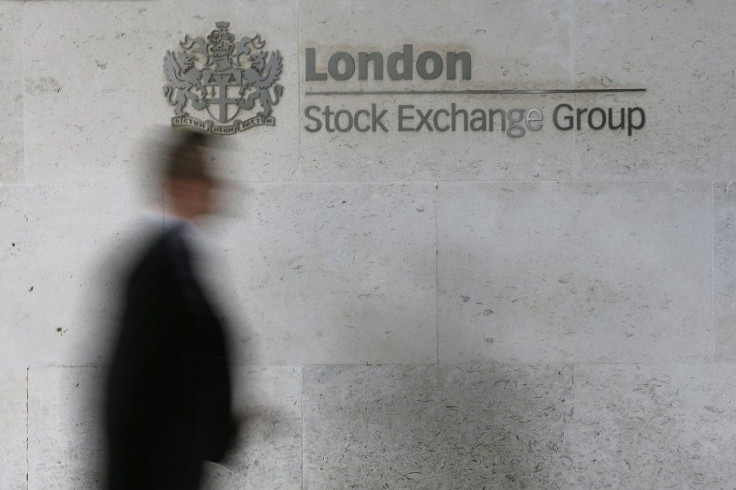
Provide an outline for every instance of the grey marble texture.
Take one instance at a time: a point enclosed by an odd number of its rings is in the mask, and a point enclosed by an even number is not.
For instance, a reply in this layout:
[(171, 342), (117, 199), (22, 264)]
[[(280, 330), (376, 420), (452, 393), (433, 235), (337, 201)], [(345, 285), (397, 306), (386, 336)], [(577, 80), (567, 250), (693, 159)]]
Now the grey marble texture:
[(285, 367), (250, 367), (241, 365), (233, 367), (235, 396), (233, 402), (237, 416), (243, 420), (237, 444), (234, 449), (221, 464), (208, 464), (205, 477), (206, 488), (227, 490), (236, 488), (243, 489), (302, 489), (302, 443), (301, 368)]
[(704, 361), (713, 359), (713, 343), (711, 293), (711, 187), (709, 183), (638, 182), (634, 183), (496, 183), (440, 184), (438, 200), (438, 299), (439, 360), (447, 363), (489, 359), (529, 362), (567, 361), (582, 362)]
[[(505, 85), (509, 80), (524, 89), (534, 87), (540, 81), (570, 84), (570, 32), (574, 10), (569, 0), (553, 0), (542, 5), (530, 0), (511, 2), (500, 0), (469, 0), (461, 4), (432, 0), (419, 4), (411, 0), (381, 0), (369, 2), (351, 1), (336, 3), (317, 0), (304, 0), (299, 3), (302, 46), (351, 46), (357, 48), (401, 48), (401, 44), (415, 42), (415, 49), (421, 48), (420, 41), (426, 39), (425, 49), (453, 46), (463, 49), (472, 49), (473, 66), (471, 83), (477, 83), (484, 87), (489, 82)], [(360, 81), (355, 77), (347, 81), (314, 82), (314, 86), (357, 89), (366, 87), (376, 89), (391, 85), (406, 87), (435, 82), (446, 88), (456, 83), (469, 81), (448, 80), (444, 74), (435, 80), (423, 80), (415, 73), (414, 79), (401, 81), (377, 80)], [(505, 39), (504, 49), (479, 49), (483, 46), (487, 47)], [(320, 72), (326, 67), (326, 56), (317, 59)], [(531, 64), (530, 56), (545, 53)]]
[(0, 490), (22, 490), (28, 488), (26, 479), (28, 474), (26, 444), (27, 438), (27, 370), (20, 368), (0, 368), (0, 411), (0, 461), (2, 461), (2, 471), (0, 471)]
[[(413, 105), (421, 111), (450, 109), (452, 103), (465, 110), (488, 109), (540, 108), (549, 115), (555, 104), (567, 99), (563, 97), (539, 97), (438, 95), (418, 96), (394, 95), (374, 95), (361, 97), (309, 96), (306, 91), (343, 90), (441, 90), (571, 88), (570, 55), (570, 33), (573, 12), (572, 3), (562, 0), (541, 3), (525, 0), (512, 2), (476, 0), (459, 3), (436, 0), (422, 2), (400, 1), (342, 2), (300, 1), (300, 54), (309, 47), (316, 50), (316, 69), (324, 73), (330, 54), (344, 48), (357, 59), (357, 51), (382, 51), (385, 62), (391, 52), (401, 50), (404, 43), (413, 43), (415, 60), (426, 49), (440, 52), (468, 50), (472, 57), (472, 77), (471, 81), (447, 80), (446, 74), (435, 80), (422, 80), (416, 73), (411, 81), (374, 80), (358, 81), (358, 75), (347, 81), (305, 81), (305, 62), (301, 67), (300, 126), (312, 125), (303, 112), (309, 106), (330, 107), (332, 111), (370, 109), (372, 103), (388, 111), (385, 120), (389, 132), (301, 132), (301, 163), (294, 175), (294, 180), (315, 181), (345, 181), (524, 180), (564, 180), (572, 177), (572, 133), (560, 134), (548, 127), (518, 139), (510, 138), (496, 127), (493, 132), (398, 132), (398, 105)], [(407, 35), (410, 27), (422, 30), (422, 35)], [(408, 110), (415, 118), (410, 124), (418, 126), (418, 114)]]
[(3, 2), (0, 6), (0, 25), (6, 27), (0, 30), (0, 62), (3, 68), (0, 78), (0, 89), (3, 95), (0, 99), (0, 112), (3, 116), (0, 121), (0, 183), (15, 182), (20, 182), (24, 179), (23, 158), (24, 149), (23, 88), (23, 74), (22, 39), (18, 34), (18, 29), (22, 22), (22, 6), (20, 2), (12, 3)]
[(714, 329), (715, 355), (717, 360), (724, 361), (736, 361), (736, 187), (730, 182), (716, 182), (713, 187), (714, 199), (714, 311), (715, 323)]
[(200, 2), (167, 0), (160, 2), (96, 2), (85, 5), (81, 16), (79, 4), (62, 2), (28, 3), (23, 6), (23, 56), (25, 60), (26, 119), (34, 123), (26, 125), (25, 154), (26, 178), (33, 182), (56, 183), (141, 181), (140, 171), (151, 165), (150, 154), (140, 145), (152, 130), (168, 127), (174, 112), (161, 93), (166, 80), (163, 70), (163, 58), (167, 50), (178, 49), (185, 35), (206, 36), (214, 29), (216, 20), (231, 20), (230, 32), (237, 36), (262, 34), (267, 49), (279, 50), (285, 59), (281, 82), (286, 88), (281, 102), (274, 108), (277, 128), (254, 128), (241, 137), (229, 139), (220, 159), (227, 163), (227, 177), (238, 180), (286, 180), (298, 163), (297, 87), (297, 30), (290, 27), (297, 22), (296, 2), (292, 0), (264, 4), (242, 3), (234, 16), (231, 1), (208, 2), (205, 9)]
[(102, 370), (94, 368), (75, 368), (51, 367), (30, 369), (28, 387), (28, 422), (29, 432), (28, 445), (29, 489), (72, 488), (81, 490), (100, 488), (104, 480), (103, 469), (105, 450), (102, 428), (102, 411), (103, 395), (100, 378)]
[(237, 348), (245, 361), (263, 364), (382, 363), (423, 363), (436, 361), (434, 193), (434, 184), (359, 185), (355, 184), (258, 184), (245, 187), (225, 200), (224, 207), (239, 216), (238, 221), (225, 218), (212, 226), (212, 234), (218, 237), (218, 251), (228, 264), (228, 274), (220, 282), (229, 286), (222, 291), (226, 309), (238, 313), (233, 327)]
[(578, 489), (625, 489), (732, 489), (736, 484), (736, 456), (733, 451), (736, 429), (736, 388), (734, 384), (736, 366), (728, 364), (601, 365), (575, 365), (574, 456)]
[[(237, 392), (233, 402), (237, 413), (248, 416), (234, 453), (223, 463), (207, 465), (205, 488), (288, 489), (311, 489), (374, 488), (561, 488), (565, 489), (648, 488), (728, 489), (736, 483), (733, 450), (736, 414), (736, 391), (733, 364), (561, 364), (539, 365), (487, 362), (480, 364), (389, 366), (233, 367)], [(100, 463), (104, 456), (99, 413), (101, 368), (48, 367), (29, 370), (28, 399), (28, 488), (97, 488), (103, 475)], [(2, 411), (4, 468), (0, 488), (25, 488), (26, 402), (24, 369), (1, 371), (6, 395), (0, 403)]]
[[(733, 123), (736, 95), (736, 3), (728, 0), (466, 0), (358, 0), (21, 2), (0, 0), (0, 322), (0, 490), (99, 488), (104, 450), (99, 429), (101, 367), (112, 339), (118, 275), (140, 237), (159, 225), (141, 216), (141, 207), (160, 213), (165, 207), (156, 178), (159, 141), (167, 132), (174, 109), (164, 101), (162, 57), (188, 35), (205, 37), (219, 20), (229, 20), (235, 37), (258, 34), (284, 57), (282, 100), (273, 109), (278, 124), (224, 139), (214, 154), (217, 175), (228, 183), (219, 199), (221, 214), (205, 223), (213, 259), (197, 264), (230, 319), (236, 412), (246, 419), (236, 449), (225, 462), (207, 465), (205, 484), (214, 489), (694, 489), (736, 489), (736, 206)], [(305, 49), (315, 47), (320, 72), (333, 52), (381, 51), (385, 56), (411, 42), (415, 52), (465, 50), (472, 54), (472, 80), (343, 81), (306, 82)], [(500, 132), (397, 132), (397, 105), (447, 110), (453, 102), (461, 109), (543, 109), (544, 129), (515, 139)], [(632, 136), (606, 130), (558, 131), (552, 124), (552, 109), (562, 102), (581, 108), (644, 107), (647, 125)], [(309, 105), (355, 110), (372, 105), (388, 110), (389, 133), (309, 133), (304, 112)], [(644, 95), (379, 95), (348, 97), (306, 95), (314, 90), (411, 90), (619, 88), (646, 87)]]
[(53, 186), (45, 185), (11, 186), (0, 186), (0, 219), (3, 229), (0, 250), (0, 294), (5, 306), (0, 311), (0, 365), (23, 367), (46, 365), (83, 365), (98, 362), (112, 337), (110, 326), (114, 319), (119, 291), (119, 273), (130, 258), (130, 244), (148, 225), (148, 220), (140, 213), (138, 192), (126, 186)]
[(575, 86), (579, 88), (620, 88), (643, 87), (648, 91), (642, 96), (622, 95), (614, 96), (578, 95), (575, 100), (577, 107), (645, 107), (648, 119), (646, 129), (631, 137), (620, 137), (609, 131), (580, 131), (575, 137), (575, 179), (625, 180), (646, 179), (728, 179), (733, 177), (733, 154), (736, 148), (731, 121), (736, 105), (733, 65), (736, 61), (736, 40), (731, 36), (736, 4), (727, 0), (659, 2), (617, 0), (604, 2), (576, 1), (574, 44)]
[(337, 366), (304, 368), (304, 482), (307, 489), (381, 488), (569, 488), (573, 478), (569, 433), (573, 413), (572, 370), (569, 366), (541, 367), (491, 363), (483, 366)]
[[(45, 489), (50, 488), (97, 489), (104, 480), (104, 461), (105, 449), (102, 428), (103, 368), (48, 367), (30, 369), (28, 400), (29, 439), (28, 463), (30, 474), (29, 489)], [(289, 367), (270, 367), (256, 368), (232, 365), (235, 394), (233, 401), (234, 410), (243, 422), (234, 451), (220, 464), (207, 464), (204, 480), (207, 488), (220, 489), (301, 489), (301, 370)], [(16, 380), (11, 397), (2, 403), (3, 414), (15, 414), (14, 419), (0, 419), (7, 424), (2, 447), (10, 458), (0, 482), (0, 488), (19, 488), (3, 484), (26, 479), (25, 432), (26, 395), (20, 380)], [(26, 377), (24, 370), (15, 377)], [(4, 373), (3, 379), (11, 380)]]

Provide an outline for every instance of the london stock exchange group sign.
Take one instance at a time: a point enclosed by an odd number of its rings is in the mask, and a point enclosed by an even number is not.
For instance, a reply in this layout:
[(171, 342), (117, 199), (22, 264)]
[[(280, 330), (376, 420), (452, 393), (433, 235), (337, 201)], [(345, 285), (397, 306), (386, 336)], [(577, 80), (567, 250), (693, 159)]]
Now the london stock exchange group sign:
[[(272, 107), (278, 103), (283, 92), (283, 86), (277, 83), (282, 71), (282, 58), (279, 51), (264, 51), (265, 41), (258, 35), (252, 38), (246, 36), (236, 42), (234, 35), (229, 32), (229, 22), (216, 22), (216, 28), (206, 38), (186, 36), (184, 41), (180, 42), (181, 51), (167, 51), (163, 65), (167, 83), (163, 88), (163, 94), (170, 105), (174, 106), (175, 115), (171, 120), (173, 128), (183, 126), (221, 135), (233, 134), (261, 125), (273, 126), (276, 120), (272, 115)], [(256, 110), (257, 114), (248, 116), (248, 112)], [(198, 111), (197, 115), (191, 114), (189, 110)]]

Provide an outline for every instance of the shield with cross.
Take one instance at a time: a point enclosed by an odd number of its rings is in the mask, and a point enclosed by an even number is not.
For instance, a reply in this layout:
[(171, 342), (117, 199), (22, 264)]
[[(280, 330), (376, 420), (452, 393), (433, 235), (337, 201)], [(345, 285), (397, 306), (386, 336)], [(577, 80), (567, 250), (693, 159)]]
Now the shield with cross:
[[(272, 52), (264, 51), (265, 42), (260, 35), (243, 37), (238, 40), (229, 31), (229, 22), (219, 21), (207, 37), (187, 37), (180, 43), (181, 51), (168, 51), (164, 57), (164, 71), (167, 82), (162, 91), (168, 103), (174, 107), (175, 116), (171, 121), (173, 127), (189, 127), (214, 134), (233, 134), (258, 126), (275, 124), (275, 119), (272, 115), (272, 107), (278, 103), (283, 92), (283, 86), (277, 84), (282, 70), (282, 58), (278, 50)], [(199, 118), (188, 111), (208, 111), (210, 118)], [(248, 117), (244, 114), (254, 109), (256, 104), (260, 105), (260, 111)]]
[(202, 81), (206, 94), (204, 98), (208, 112), (217, 121), (222, 124), (226, 123), (233, 119), (239, 112), (239, 108), (237, 104), (240, 98), (239, 91), (242, 85), (242, 70), (235, 68), (230, 68), (220, 71), (216, 71), (207, 69), (203, 71)]

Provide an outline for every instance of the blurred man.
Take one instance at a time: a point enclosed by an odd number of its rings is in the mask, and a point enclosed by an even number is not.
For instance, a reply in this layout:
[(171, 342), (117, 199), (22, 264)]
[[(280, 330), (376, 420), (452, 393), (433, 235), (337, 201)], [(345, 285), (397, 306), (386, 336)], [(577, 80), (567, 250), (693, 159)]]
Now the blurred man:
[(127, 275), (120, 330), (107, 381), (106, 424), (109, 446), (108, 485), (110, 489), (130, 490), (161, 489), (183, 490), (199, 488), (204, 460), (219, 461), (236, 435), (231, 406), (231, 388), (224, 329), (194, 272), (193, 221), (211, 211), (215, 184), (207, 167), (206, 152), (202, 134), (184, 134), (171, 147), (163, 177), (166, 194), (167, 217), (160, 233), (145, 246)]

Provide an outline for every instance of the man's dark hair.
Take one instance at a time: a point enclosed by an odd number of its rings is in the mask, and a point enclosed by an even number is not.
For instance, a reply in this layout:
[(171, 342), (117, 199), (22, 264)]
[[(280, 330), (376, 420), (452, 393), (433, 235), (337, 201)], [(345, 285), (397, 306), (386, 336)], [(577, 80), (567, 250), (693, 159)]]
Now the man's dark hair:
[(191, 131), (186, 131), (178, 135), (175, 140), (170, 146), (166, 160), (163, 175), (164, 179), (172, 179), (213, 180), (208, 168), (208, 163), (205, 159), (206, 155), (205, 149), (211, 145), (211, 139), (207, 134)]

